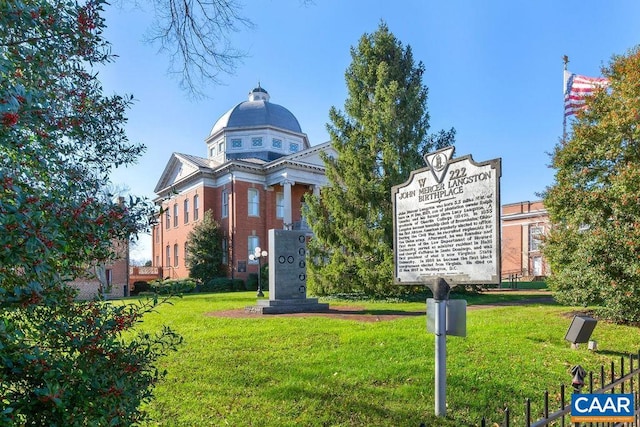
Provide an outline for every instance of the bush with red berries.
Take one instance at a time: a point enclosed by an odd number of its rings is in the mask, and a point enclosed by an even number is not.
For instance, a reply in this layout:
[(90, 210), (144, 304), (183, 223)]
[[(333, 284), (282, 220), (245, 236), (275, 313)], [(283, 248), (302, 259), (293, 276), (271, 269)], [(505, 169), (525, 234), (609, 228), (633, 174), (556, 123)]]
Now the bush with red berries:
[(108, 43), (102, 37), (104, 0), (91, 0), (79, 3), (56, 0), (9, 0), (0, 2), (0, 425), (56, 425), (61, 426), (130, 425), (146, 418), (139, 405), (152, 397), (153, 387), (164, 375), (157, 367), (157, 360), (180, 343), (181, 338), (168, 328), (154, 333), (136, 333), (135, 326), (159, 303), (156, 299), (129, 304), (100, 301), (77, 302), (76, 293), (67, 283), (117, 256), (113, 241), (125, 241), (140, 231), (153, 211), (149, 202), (133, 197), (120, 204), (103, 195), (109, 184), (109, 173), (116, 167), (133, 163), (144, 151), (143, 145), (130, 143), (125, 135), (126, 112), (132, 100), (131, 96), (104, 96), (94, 65), (112, 61)]

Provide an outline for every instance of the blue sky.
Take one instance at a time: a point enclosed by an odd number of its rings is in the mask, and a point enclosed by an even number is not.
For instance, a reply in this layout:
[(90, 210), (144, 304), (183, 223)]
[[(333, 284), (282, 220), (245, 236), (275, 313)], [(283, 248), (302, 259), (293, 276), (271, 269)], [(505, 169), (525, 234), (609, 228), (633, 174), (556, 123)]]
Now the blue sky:
[(107, 10), (107, 37), (118, 60), (99, 71), (106, 93), (133, 94), (136, 101), (129, 113), (128, 138), (147, 145), (147, 152), (136, 165), (115, 172), (113, 182), (129, 186), (133, 194), (154, 197), (153, 190), (172, 152), (206, 156), (205, 139), (218, 117), (243, 100), (258, 81), (271, 94), (271, 101), (289, 109), (298, 119), (313, 146), (327, 141), (328, 110), (333, 106), (342, 109), (347, 96), (344, 73), (351, 61), (350, 50), (364, 33), (373, 33), (382, 19), (402, 44), (411, 46), (415, 60), (425, 63), (423, 82), (429, 89), (428, 107), (432, 132), (453, 127), (457, 130), (456, 156), (471, 154), (476, 161), (502, 158), (501, 204), (540, 199), (537, 195), (553, 182), (553, 170), (549, 169), (549, 154), (562, 134), (563, 103), (562, 94), (562, 55), (569, 55), (569, 71), (599, 77), (601, 66), (608, 64), (612, 55), (625, 53), (640, 42), (640, 4), (637, 0), (437, 1), (365, 1), (315, 0), (315, 4), (305, 5), (299, 0), (259, 0), (245, 3), (244, 13), (256, 26), (232, 35), (233, 46), (248, 53), (233, 75), (220, 76), (224, 84), (205, 88), (210, 98), (195, 101), (179, 88), (177, 81), (168, 74), (168, 57), (142, 40), (151, 23), (151, 15), (143, 10), (111, 6)]

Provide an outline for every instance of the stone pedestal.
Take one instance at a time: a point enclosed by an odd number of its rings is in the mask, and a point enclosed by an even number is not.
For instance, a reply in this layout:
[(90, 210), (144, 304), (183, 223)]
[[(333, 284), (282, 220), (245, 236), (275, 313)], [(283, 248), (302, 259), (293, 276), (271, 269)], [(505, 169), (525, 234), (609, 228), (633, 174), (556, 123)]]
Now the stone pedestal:
[(321, 312), (329, 310), (329, 303), (319, 303), (317, 298), (306, 298), (303, 300), (298, 299), (284, 300), (259, 300), (255, 306), (246, 307), (246, 311), (263, 314), (278, 314), (293, 313), (316, 312)]
[(258, 300), (255, 306), (246, 307), (247, 311), (256, 312), (264, 314), (275, 314), (325, 311), (329, 309), (329, 303), (319, 303), (317, 298), (306, 298), (306, 236), (303, 231), (293, 230), (277, 230), (271, 229), (269, 233), (269, 300)]

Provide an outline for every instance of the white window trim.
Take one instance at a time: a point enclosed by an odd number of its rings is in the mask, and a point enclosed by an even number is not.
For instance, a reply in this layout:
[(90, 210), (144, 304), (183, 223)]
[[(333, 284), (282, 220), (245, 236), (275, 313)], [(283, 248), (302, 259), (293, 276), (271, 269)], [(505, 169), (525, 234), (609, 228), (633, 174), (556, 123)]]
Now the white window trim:
[(221, 204), (221, 218), (227, 218), (229, 215), (229, 201), (228, 192), (227, 190), (223, 190), (221, 194), (221, 199), (222, 197)]
[[(529, 231), (529, 252), (536, 252), (540, 251), (541, 239), (544, 234), (544, 227), (539, 225), (534, 226), (530, 226)], [(537, 241), (535, 248), (534, 246), (534, 241)]]
[[(251, 260), (249, 256), (250, 255), (254, 254), (255, 248), (260, 246), (260, 241), (258, 236), (252, 235), (248, 237), (247, 243), (248, 251), (248, 260), (248, 264), (258, 264), (258, 260), (257, 259)], [(256, 244), (252, 245), (252, 243), (253, 242)]]
[[(260, 217), (260, 196), (259, 191), (255, 188), (249, 188), (247, 194), (247, 215), (253, 217)], [(255, 194), (256, 203), (252, 201), (251, 194)], [(253, 206), (256, 209), (252, 209)]]
[(276, 195), (276, 218), (279, 219), (283, 219), (284, 217), (284, 193), (282, 192), (277, 192)]

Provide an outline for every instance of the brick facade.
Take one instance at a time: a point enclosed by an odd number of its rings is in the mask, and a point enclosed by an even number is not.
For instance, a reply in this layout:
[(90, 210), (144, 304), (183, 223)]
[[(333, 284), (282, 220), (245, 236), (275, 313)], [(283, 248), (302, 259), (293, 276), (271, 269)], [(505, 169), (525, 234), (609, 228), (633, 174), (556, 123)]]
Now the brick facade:
[(549, 217), (542, 201), (531, 202), (527, 201), (502, 206), (501, 224), (502, 240), (502, 279), (507, 278), (511, 275), (528, 278), (541, 277), (549, 275), (549, 268), (540, 251), (541, 237), (548, 233), (550, 226)]
[[(301, 204), (305, 194), (311, 192), (319, 195), (319, 189), (327, 183), (322, 155), (335, 156), (336, 152), (328, 142), (311, 147), (308, 138), (294, 115), (284, 107), (270, 101), (271, 95), (259, 84), (248, 93), (248, 100), (236, 104), (216, 121), (204, 142), (206, 146), (205, 157), (173, 152), (154, 190), (157, 196), (155, 202), (163, 212), (153, 230), (152, 261), (154, 266), (163, 267), (163, 276), (173, 278), (188, 277), (184, 249), (188, 234), (198, 220), (184, 221), (184, 204), (187, 199), (193, 211), (193, 196), (199, 195), (201, 214), (210, 209), (224, 233), (223, 249), (227, 256), (228, 277), (246, 279), (250, 274), (258, 272), (258, 261), (249, 261), (249, 251), (255, 247), (268, 248), (268, 230), (288, 228), (307, 230), (301, 215)], [(169, 214), (169, 226), (165, 223)]]
[[(235, 179), (216, 187), (205, 186), (204, 181), (190, 190), (178, 194), (160, 204), (163, 213), (152, 230), (153, 266), (162, 267), (164, 278), (185, 278), (190, 275), (186, 264), (186, 254), (185, 250), (188, 234), (198, 222), (202, 220), (205, 211), (211, 211), (215, 220), (219, 223), (227, 243), (228, 277), (247, 279), (249, 274), (258, 272), (257, 262), (249, 260), (249, 238), (257, 238), (258, 245), (266, 249), (268, 245), (268, 229), (284, 229), (283, 217), (278, 214), (277, 200), (284, 190), (282, 185), (276, 184), (269, 186)], [(294, 224), (299, 225), (302, 220), (302, 203), (305, 194), (310, 192), (309, 185), (292, 185), (292, 217)], [(249, 214), (249, 190), (258, 194), (258, 215)], [(185, 222), (184, 207), (185, 200), (189, 200), (189, 218)], [(194, 199), (197, 195), (199, 206), (197, 220), (194, 216)], [(223, 194), (226, 194), (227, 203), (223, 210)], [(178, 222), (174, 218), (175, 205), (178, 211)], [(177, 264), (175, 254), (176, 247), (178, 252)], [(167, 249), (170, 256), (167, 261)], [(169, 216), (167, 228), (167, 211)]]
[[(122, 252), (121, 258), (105, 266), (105, 273), (110, 290), (106, 293), (106, 298), (120, 298), (128, 295), (129, 288), (128, 281), (128, 275), (129, 265), (127, 257), (127, 252)], [(83, 300), (89, 300), (94, 298), (98, 295), (100, 287), (100, 282), (95, 276), (95, 271), (89, 270), (84, 278), (79, 278), (71, 282), (67, 285), (77, 288), (79, 292), (77, 298)], [(124, 249), (124, 243), (117, 246), (121, 249)]]

